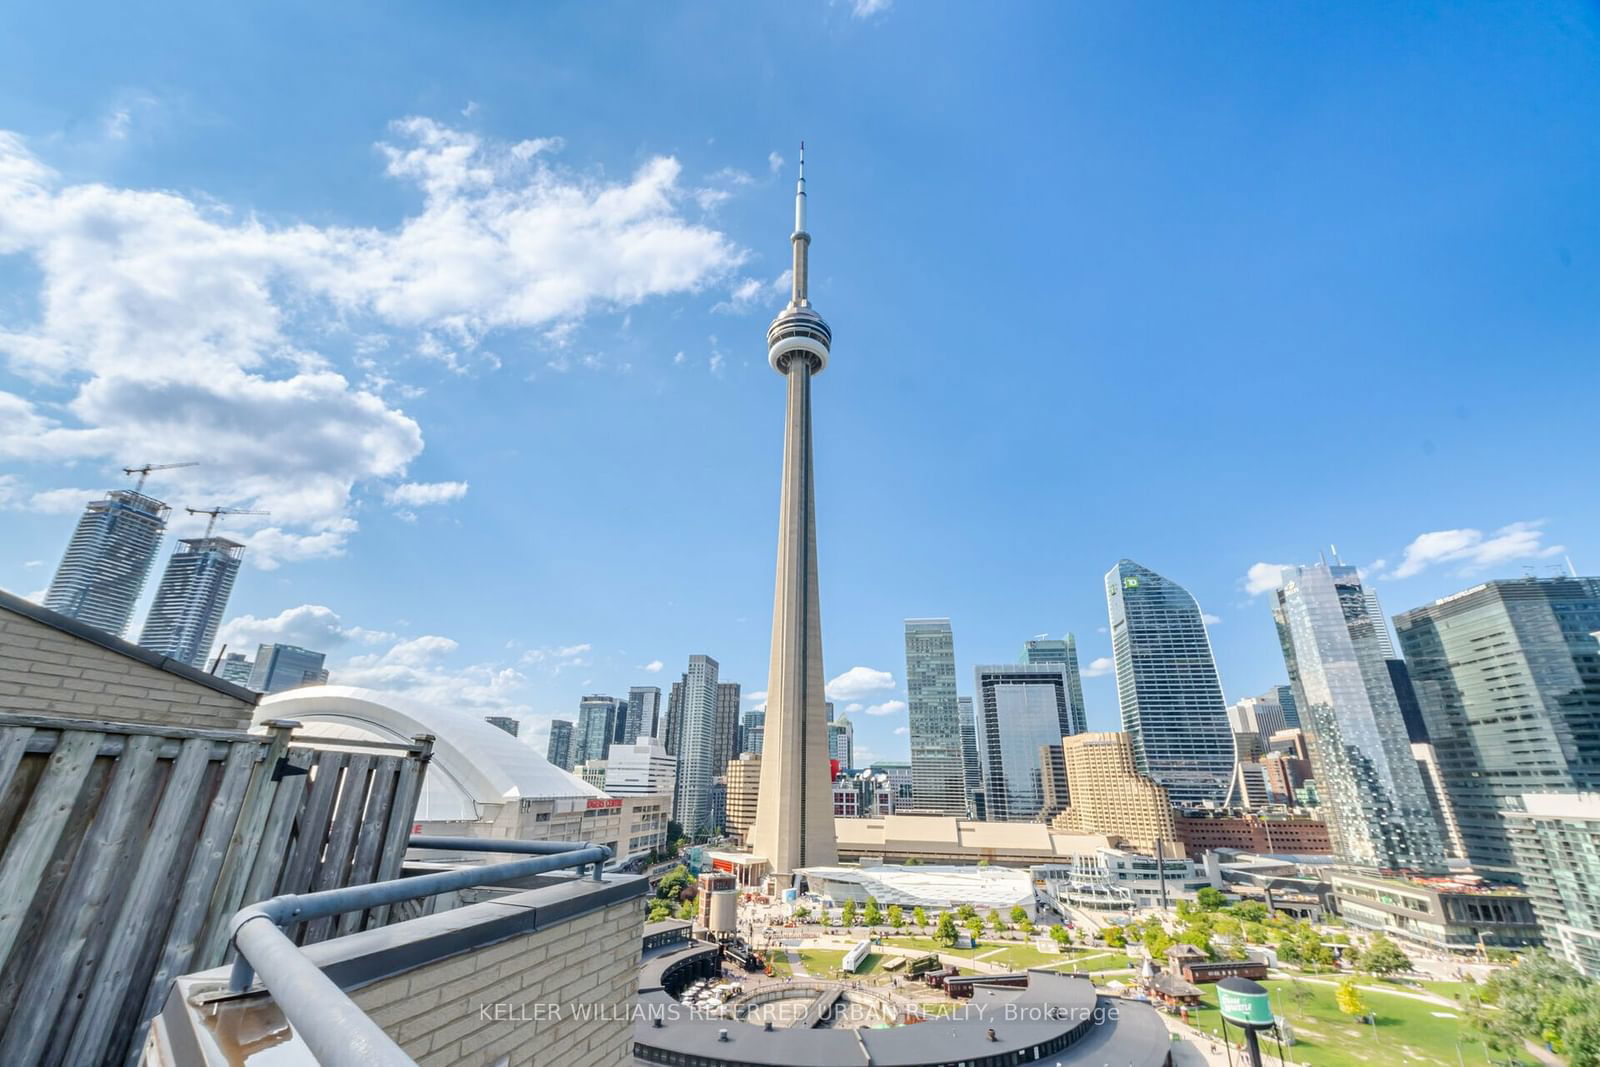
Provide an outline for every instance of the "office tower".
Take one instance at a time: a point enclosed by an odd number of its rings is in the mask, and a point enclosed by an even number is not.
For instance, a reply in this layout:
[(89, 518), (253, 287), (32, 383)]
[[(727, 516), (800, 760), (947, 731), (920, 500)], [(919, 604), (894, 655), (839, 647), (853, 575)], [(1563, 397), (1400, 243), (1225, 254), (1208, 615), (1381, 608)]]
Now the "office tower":
[(1446, 857), (1465, 860), (1467, 856), (1452, 802), (1439, 770), (1436, 752), (1430, 743), (1413, 741), (1410, 747), (1420, 773), (1429, 805), (1434, 813)]
[(634, 744), (613, 744), (606, 761), (606, 769), (603, 788), (606, 793), (613, 796), (667, 794), (673, 791), (676, 778), (676, 759), (669, 755), (657, 739), (646, 737)]
[(1301, 729), (1302, 725), (1300, 716), (1295, 701), (1292, 686), (1286, 685), (1279, 685), (1260, 699), (1270, 703), (1276, 703), (1282, 710), (1286, 729)]
[(830, 723), (834, 721), (835, 708), (833, 701), (824, 701), (825, 720)]
[(1390, 635), (1388, 620), (1383, 612), (1375, 590), (1363, 588), (1367, 616), (1372, 620), (1375, 640), (1385, 660), (1393, 662), (1399, 659)]
[(1087, 721), (1074, 635), (1068, 633), (1063, 640), (1035, 639), (1025, 642), (1021, 662), (1025, 664), (1061, 664), (1065, 670), (1068, 683), (1068, 697), (1073, 729), (1064, 733), (1081, 733), (1087, 729)]
[(913, 805), (916, 813), (965, 817), (968, 803), (964, 794), (965, 770), (956, 687), (952, 629), (948, 618), (905, 619), (906, 675), (908, 702), (908, 726), (913, 785)]
[(808, 299), (808, 257), (810, 238), (805, 225), (806, 203), (802, 148), (792, 244), (793, 264), (791, 301), (767, 329), (769, 362), (786, 380), (786, 414), (766, 726), (763, 747), (761, 793), (751, 839), (753, 851), (768, 859), (775, 874), (786, 875), (803, 866), (837, 863), (827, 742), (812, 452), (811, 378), (827, 366), (832, 333)]
[(253, 662), (241, 653), (227, 653), (220, 658), (215, 673), (225, 681), (243, 687), (248, 687), (253, 666)]
[(139, 645), (197, 669), (204, 667), (241, 564), (245, 546), (228, 538), (212, 537), (182, 539), (169, 560), (141, 632)]
[(725, 831), (739, 843), (748, 843), (750, 833), (754, 825), (758, 805), (761, 771), (761, 758), (759, 754), (747, 753), (729, 763), (725, 777), (726, 803)]
[(1243, 759), (1235, 765), (1235, 773), (1224, 805), (1229, 808), (1257, 809), (1271, 804), (1285, 802), (1282, 797), (1275, 795), (1264, 763)]
[(1233, 731), (1234, 758), (1235, 762), (1256, 760), (1265, 752), (1265, 746), (1259, 733), (1255, 730)]
[(608, 762), (604, 759), (592, 759), (579, 762), (575, 767), (573, 772), (584, 782), (603, 792)]
[(1123, 559), (1106, 574), (1105, 583), (1121, 716), (1139, 771), (1166, 788), (1174, 803), (1222, 802), (1233, 773), (1233, 746), (1222, 691), (1201, 611), (1195, 599), (1180, 585), (1132, 561)]
[(682, 735), (684, 690), (687, 683), (687, 674), (670, 685), (667, 712), (662, 722), (661, 734), (664, 746), (671, 755), (677, 756)]
[(974, 704), (977, 746), (988, 820), (996, 821), (1037, 821), (1044, 807), (1044, 784), (1038, 749), (1059, 744), (1062, 736), (1078, 733), (1070, 705), (1070, 686), (1063, 661), (1045, 663), (979, 666), (974, 669), (975, 693)]
[(739, 720), (741, 697), (741, 685), (735, 682), (719, 682), (716, 691), (717, 704), (715, 726), (713, 768), (714, 775), (723, 775), (728, 762), (739, 756)]
[(1522, 794), (1600, 791), (1600, 651), (1593, 633), (1600, 629), (1600, 578), (1530, 578), (1490, 581), (1394, 617), (1401, 647), (1470, 864), (1481, 873), (1512, 879), (1520, 876), (1501, 811), (1517, 804)]
[(263, 644), (258, 647), (248, 688), (263, 693), (272, 693), (301, 686), (325, 683), (328, 679), (328, 672), (324, 669), (325, 655), (320, 652), (284, 644)]
[(1386, 665), (1406, 729), (1408, 738), (1413, 743), (1426, 743), (1429, 739), (1426, 724), (1405, 661), (1397, 658), (1387, 658)]
[(714, 779), (724, 770), (716, 762), (718, 695), (718, 662), (711, 657), (697, 654), (690, 657), (688, 670), (685, 674), (681, 708), (682, 731), (677, 756), (678, 781), (674, 797), (674, 817), (690, 840), (706, 835), (714, 828), (711, 790)]
[(563, 770), (571, 771), (573, 766), (574, 725), (572, 721), (557, 719), (551, 723), (547, 753), (548, 762)]
[(520, 722), (517, 718), (506, 716), (485, 716), (485, 721), (512, 736), (517, 738), (520, 728)]
[(1070, 801), (1062, 746), (1058, 744), (1040, 746), (1038, 753), (1043, 799), (1039, 816), (1040, 821), (1047, 821), (1064, 811)]
[(575, 764), (606, 759), (614, 738), (617, 707), (616, 698), (606, 695), (592, 694), (584, 696), (580, 701), (578, 720), (574, 740), (573, 760)]
[(978, 817), (973, 799), (982, 787), (981, 765), (978, 753), (974, 705), (972, 697), (958, 697), (958, 707), (959, 725), (963, 757), (964, 781), (969, 800), (968, 818)]
[(1229, 706), (1227, 710), (1231, 728), (1234, 733), (1253, 732), (1258, 734), (1265, 749), (1274, 734), (1288, 728), (1282, 705), (1265, 697), (1249, 697)]
[(628, 705), (626, 700), (617, 700), (613, 715), (613, 731), (611, 741), (613, 745), (626, 743), (624, 737), (628, 728)]
[(765, 714), (764, 710), (754, 710), (744, 713), (740, 734), (740, 752), (760, 755), (762, 750), (764, 738)]
[(661, 695), (661, 688), (654, 686), (632, 686), (628, 693), (626, 723), (622, 739), (624, 744), (632, 744), (644, 739), (657, 737)]
[(829, 753), (830, 759), (837, 762), (841, 772), (854, 768), (853, 726), (847, 715), (836, 722), (828, 723)]
[(123, 635), (159, 548), (170, 510), (165, 503), (131, 490), (116, 490), (87, 505), (46, 594), (45, 607), (119, 637)]
[(1344, 863), (1365, 868), (1442, 870), (1445, 858), (1435, 819), (1408, 740), (1370, 604), (1356, 567), (1322, 564), (1285, 568), (1272, 611), (1309, 746), (1321, 801), (1335, 855)]
[(1057, 828), (1077, 832), (1121, 835), (1134, 848), (1152, 852), (1158, 840), (1169, 845), (1177, 836), (1174, 813), (1168, 791), (1138, 771), (1134, 749), (1125, 732), (1090, 732), (1064, 737), (1061, 743), (1066, 776), (1070, 792), (1070, 804), (1051, 824)]
[(1600, 979), (1600, 793), (1545, 793), (1524, 795), (1503, 810), (1502, 818), (1547, 947), (1591, 979)]

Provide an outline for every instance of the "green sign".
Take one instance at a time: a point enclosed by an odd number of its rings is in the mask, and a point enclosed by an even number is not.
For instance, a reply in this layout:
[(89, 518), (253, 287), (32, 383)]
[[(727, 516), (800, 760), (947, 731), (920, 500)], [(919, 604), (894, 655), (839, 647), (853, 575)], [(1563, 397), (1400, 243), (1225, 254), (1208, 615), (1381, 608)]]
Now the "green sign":
[(1225, 988), (1219, 985), (1217, 989), (1221, 1014), (1229, 1021), (1242, 1026), (1255, 1026), (1270, 1027), (1274, 1021), (1268, 993), (1247, 993)]

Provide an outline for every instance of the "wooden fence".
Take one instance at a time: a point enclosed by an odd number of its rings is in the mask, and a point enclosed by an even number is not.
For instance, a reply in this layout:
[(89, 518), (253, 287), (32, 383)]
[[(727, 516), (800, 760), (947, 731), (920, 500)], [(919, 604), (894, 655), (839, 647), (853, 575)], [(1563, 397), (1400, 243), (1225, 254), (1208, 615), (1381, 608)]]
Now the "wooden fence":
[[(220, 965), (231, 957), (226, 922), (242, 905), (282, 893), (300, 893), (398, 877), (433, 739), (398, 745), (330, 740), (339, 750), (292, 743), (296, 723), (272, 722), (259, 734), (0, 714), (0, 1065), (136, 1063), (149, 1021), (165, 999), (175, 976)], [(386, 908), (303, 923), (292, 935), (304, 944), (389, 922)]]

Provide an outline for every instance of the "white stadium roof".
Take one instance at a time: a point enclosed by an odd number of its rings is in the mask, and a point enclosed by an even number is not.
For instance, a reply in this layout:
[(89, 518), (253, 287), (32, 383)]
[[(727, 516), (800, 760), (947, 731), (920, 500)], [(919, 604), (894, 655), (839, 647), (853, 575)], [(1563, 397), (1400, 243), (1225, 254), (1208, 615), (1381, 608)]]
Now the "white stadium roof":
[(989, 866), (956, 866), (934, 865), (903, 866), (886, 864), (860, 867), (821, 866), (801, 868), (812, 891), (840, 899), (873, 898), (883, 905), (922, 906), (943, 909), (969, 902), (979, 909), (1006, 909), (1020, 903), (1033, 912), (1034, 884), (1028, 871)]
[(483, 818), (483, 806), (529, 799), (600, 797), (605, 793), (543, 759), (532, 747), (475, 715), (460, 710), (406, 701), (373, 690), (341, 686), (309, 686), (264, 696), (253, 716), (256, 725), (271, 719), (299, 720), (306, 735), (353, 741), (409, 742), (419, 733), (435, 736), (433, 753), (416, 813), (422, 820), (458, 820)]

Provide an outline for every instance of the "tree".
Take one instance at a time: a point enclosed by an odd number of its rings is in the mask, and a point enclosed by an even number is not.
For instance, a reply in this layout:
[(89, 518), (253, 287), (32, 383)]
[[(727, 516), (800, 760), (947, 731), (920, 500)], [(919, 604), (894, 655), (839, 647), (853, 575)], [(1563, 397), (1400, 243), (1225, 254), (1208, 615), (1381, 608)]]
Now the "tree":
[(1206, 911), (1216, 911), (1226, 906), (1227, 898), (1223, 892), (1207, 885), (1196, 892), (1196, 902), (1200, 908)]
[(846, 900), (842, 908), (842, 924), (847, 927), (854, 926), (856, 921), (857, 911), (855, 900)]
[(884, 916), (879, 904), (875, 899), (869, 898), (866, 905), (864, 918), (865, 924), (869, 927), (876, 927), (882, 924)]
[(680, 864), (663, 876), (658, 884), (657, 891), (658, 898), (673, 901), (680, 899), (684, 890), (693, 883), (693, 878), (686, 865)]
[(1261, 922), (1268, 918), (1269, 912), (1264, 902), (1252, 900), (1244, 900), (1227, 909), (1236, 917), (1246, 922)]
[(1108, 947), (1121, 949), (1126, 947), (1127, 940), (1122, 927), (1112, 926), (1105, 929), (1103, 936), (1103, 940)]
[(909, 857), (903, 861), (903, 866), (917, 866), (921, 865), (921, 861), (918, 857), (912, 856), (914, 857)]
[(1035, 933), (1036, 927), (1033, 921), (1025, 917), (1017, 924), (1020, 931), (1026, 936), (1030, 937)]
[(1182, 932), (1176, 938), (1177, 943), (1191, 945), (1205, 953), (1208, 959), (1215, 960), (1218, 955), (1211, 942), (1208, 935), (1204, 931), (1190, 929)]
[(916, 926), (920, 928), (926, 928), (928, 920), (926, 910), (921, 906), (916, 906), (913, 910), (913, 921)]
[(696, 916), (698, 909), (698, 900), (695, 898), (690, 898), (683, 901), (679, 908), (678, 917), (681, 919), (692, 919)]
[(1412, 964), (1409, 958), (1395, 943), (1380, 933), (1373, 936), (1358, 957), (1355, 964), (1360, 970), (1382, 977), (1387, 977), (1393, 974), (1412, 971)]
[(1028, 919), (1028, 913), (1026, 909), (1019, 904), (1012, 907), (1009, 914), (1009, 917), (1012, 924), (1020, 924)]
[(905, 919), (904, 912), (901, 906), (897, 904), (891, 904), (887, 910), (887, 921), (889, 925), (898, 931), (905, 925)]
[(976, 945), (983, 931), (984, 925), (981, 918), (975, 914), (966, 921), (966, 927), (972, 939), (974, 945)]
[(963, 903), (958, 909), (957, 914), (958, 918), (964, 921), (969, 920), (977, 914), (976, 908), (971, 903)]
[(805, 905), (800, 905), (795, 908), (793, 913), (796, 920), (803, 922), (810, 916), (810, 909)]
[(956, 943), (958, 936), (954, 915), (950, 912), (946, 911), (940, 914), (935, 934), (935, 940), (946, 946), (952, 946)]
[(1070, 942), (1070, 933), (1064, 925), (1054, 925), (1049, 928), (1049, 936), (1055, 942), (1057, 946), (1064, 950)]
[(1369, 1008), (1353, 978), (1347, 977), (1338, 983), (1335, 993), (1336, 1004), (1342, 1013), (1354, 1017), (1365, 1017), (1369, 1012)]
[(1008, 929), (1007, 924), (1000, 914), (997, 909), (992, 909), (987, 917), (988, 925), (997, 933)]
[(664, 900), (651, 901), (646, 921), (653, 922), (663, 921), (672, 917), (672, 906)]

